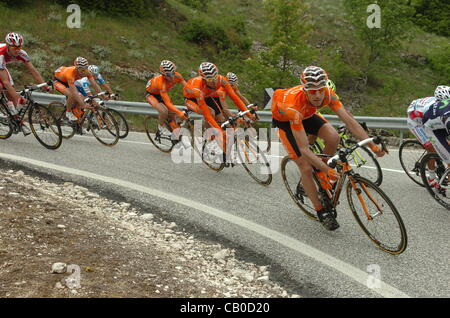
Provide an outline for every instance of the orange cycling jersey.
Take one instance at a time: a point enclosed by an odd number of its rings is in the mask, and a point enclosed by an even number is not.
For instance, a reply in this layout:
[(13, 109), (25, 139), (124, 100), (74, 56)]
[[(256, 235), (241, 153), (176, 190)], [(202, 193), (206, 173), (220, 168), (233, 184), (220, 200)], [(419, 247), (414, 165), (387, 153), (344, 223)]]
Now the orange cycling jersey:
[(309, 101), (303, 85), (299, 85), (288, 89), (281, 89), (275, 90), (273, 96), (272, 111), (272, 115), (275, 120), (283, 122), (290, 122), (292, 129), (296, 130), (300, 130), (304, 129), (302, 121), (311, 117), (321, 108), (327, 106), (331, 108), (334, 112), (343, 106), (336, 94), (331, 89), (327, 89), (321, 107), (314, 107)]
[[(183, 113), (177, 109), (173, 104), (168, 93), (177, 83), (184, 83), (185, 81), (183, 77), (180, 73), (176, 72), (173, 81), (169, 81), (163, 75), (159, 75), (155, 77), (150, 79), (147, 84), (146, 89), (147, 92), (152, 95), (157, 95), (161, 96), (162, 100), (169, 110), (176, 113), (180, 115)], [(156, 99), (154, 100), (150, 98), (151, 104), (159, 102)]]
[(222, 100), (225, 99), (225, 93), (230, 97), (238, 108), (243, 111), (247, 110), (245, 105), (242, 101), (236, 94), (230, 84), (224, 76), (218, 74), (217, 84), (215, 88), (209, 88), (206, 83), (200, 76), (193, 78), (189, 80), (184, 88), (183, 93), (186, 98), (194, 98), (198, 100), (199, 106), (204, 106), (205, 104), (204, 98), (209, 97), (218, 97)]
[(89, 75), (80, 75), (77, 71), (75, 66), (70, 66), (72, 67), (61, 67), (56, 70), (54, 74), (55, 78), (56, 79), (61, 82), (67, 85), (74, 85), (75, 81), (79, 80), (84, 77), (88, 77), (90, 79), (94, 80), (94, 79), (91, 73), (89, 71)]

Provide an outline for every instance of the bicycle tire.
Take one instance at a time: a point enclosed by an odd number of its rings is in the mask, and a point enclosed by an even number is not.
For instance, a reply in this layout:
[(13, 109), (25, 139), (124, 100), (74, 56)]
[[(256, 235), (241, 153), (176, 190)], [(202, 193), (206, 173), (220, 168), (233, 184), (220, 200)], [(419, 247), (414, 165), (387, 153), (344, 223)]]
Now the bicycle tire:
[[(383, 175), (381, 167), (375, 155), (365, 146), (361, 146), (353, 152), (350, 156), (348, 160), (349, 163), (352, 167), (354, 171), (364, 177), (373, 182), (378, 186), (381, 186), (383, 179)], [(355, 160), (350, 158), (356, 158), (356, 156), (361, 156), (359, 152), (361, 150), (368, 155), (374, 166), (369, 168), (364, 162), (362, 165), (356, 166), (352, 165), (352, 159), (355, 163)], [(358, 142), (348, 139), (345, 142), (347, 146), (352, 146)], [(376, 170), (376, 174), (370, 174), (365, 171)], [(366, 166), (365, 170), (364, 170), (358, 168)]]
[[(90, 114), (94, 116), (88, 116), (88, 125), (89, 129), (97, 140), (104, 145), (110, 147), (116, 145), (119, 139), (119, 130), (118, 125), (115, 119), (108, 110), (102, 109), (104, 110), (99, 110), (94, 113)], [(100, 132), (105, 130), (108, 132), (103, 136)], [(107, 140), (112, 137), (114, 138), (110, 141)]]
[[(383, 191), (381, 188), (371, 181), (357, 174), (350, 177), (346, 187), (347, 200), (352, 213), (361, 229), (378, 248), (389, 254), (396, 255), (403, 253), (407, 246), (407, 232), (403, 221), (397, 209), (388, 196)], [(372, 230), (372, 227), (376, 227), (381, 221), (377, 223), (383, 215), (382, 223), (386, 223), (389, 219), (393, 219), (392, 223), (395, 223), (396, 231), (392, 225), (388, 230), (389, 234), (389, 238), (392, 238), (391, 233), (395, 232), (400, 236), (392, 243), (387, 244), (387, 239), (383, 238), (383, 243), (379, 237), (379, 228)], [(371, 219), (362, 211), (360, 216), (354, 202), (358, 201), (361, 205), (361, 210), (363, 210), (363, 204), (360, 195), (365, 193), (367, 200), (363, 200), (365, 206), (367, 207), (367, 202), (372, 202), (373, 206), (380, 206), (384, 207), (383, 212), (370, 214)], [(377, 193), (382, 200), (386, 203), (382, 205), (380, 199), (376, 200), (377, 204), (373, 203), (374, 191)], [(387, 207), (391, 211), (394, 217), (387, 219)], [(356, 193), (357, 199), (353, 201), (352, 193)], [(366, 224), (363, 220), (367, 220)]]
[(0, 116), (4, 118), (0, 118), (0, 139), (7, 139), (12, 136), (13, 130), (9, 117), (8, 113), (3, 109), (3, 105), (0, 105)]
[[(402, 167), (405, 172), (410, 179), (417, 184), (423, 187), (426, 187), (422, 180), (420, 173), (420, 162), (427, 152), (421, 143), (417, 140), (410, 140), (406, 140), (401, 143), (399, 150), (399, 159)], [(415, 168), (411, 169), (411, 165), (408, 164), (408, 168), (405, 160), (407, 156), (404, 153), (408, 147), (412, 147), (414, 145), (423, 149), (423, 153), (418, 157), (420, 158), (414, 161), (414, 167)], [(414, 173), (415, 175), (417, 177), (414, 177)]]
[[(147, 116), (144, 120), (144, 125), (146, 132), (147, 136), (152, 144), (159, 150), (166, 153), (170, 153), (174, 145), (171, 138), (167, 136), (160, 136), (158, 129), (158, 119), (151, 116)], [(166, 124), (167, 129), (171, 130), (170, 129), (169, 125)]]
[(263, 142), (268, 144), (263, 148), (264, 147), (259, 147), (261, 151), (268, 153), (271, 149), (271, 133), (270, 128), (264, 128), (266, 131), (266, 139), (265, 141), (261, 139), (260, 130), (252, 126), (254, 125), (250, 124), (249, 125), (249, 126), (244, 129), (245, 134), (250, 136), (254, 136), (254, 134), (248, 133), (249, 128), (250, 129), (254, 129), (256, 131), (256, 135), (257, 145), (260, 146)]
[[(309, 218), (318, 222), (317, 213), (312, 203), (308, 204), (305, 203), (305, 199), (309, 200), (305, 193), (301, 184), (301, 175), (298, 167), (292, 159), (287, 155), (282, 159), (280, 168), (283, 182), (290, 196), (303, 213)], [(290, 164), (294, 167), (290, 169), (286, 167)], [(291, 169), (292, 169), (296, 172), (292, 172)], [(292, 182), (289, 180), (291, 178)]]
[[(219, 154), (217, 154), (214, 152), (209, 153), (210, 150), (206, 148), (213, 143), (218, 143), (214, 140), (208, 141), (209, 140), (204, 140), (202, 146), (202, 150), (201, 157), (203, 162), (211, 169), (217, 172), (218, 172), (224, 169), (225, 165), (225, 163), (223, 159), (223, 152), (221, 149)], [(210, 161), (209, 162), (209, 158), (214, 159)], [(221, 146), (217, 145), (217, 149)]]
[(48, 107), (49, 109), (58, 121), (59, 124), (61, 129), (62, 136), (64, 139), (68, 139), (72, 138), (75, 134), (76, 132), (73, 125), (66, 117), (66, 108), (64, 104), (60, 102), (51, 102)]
[(122, 139), (126, 138), (128, 136), (129, 132), (129, 126), (127, 121), (123, 115), (118, 111), (114, 109), (110, 108), (108, 108), (108, 110), (110, 113), (115, 119), (118, 124), (119, 128), (119, 138)]
[[(266, 186), (270, 184), (272, 180), (272, 172), (270, 166), (270, 162), (264, 154), (260, 149), (258, 145), (250, 139), (246, 137), (243, 141), (245, 144), (245, 149), (240, 149), (239, 145), (244, 145), (238, 141), (238, 137), (235, 136), (235, 145), (238, 152), (239, 157), (243, 166), (249, 175), (257, 182), (262, 185)], [(257, 163), (262, 157), (264, 168), (257, 167), (256, 169), (264, 169), (260, 175), (267, 177), (259, 177), (256, 172), (251, 170), (250, 167), (254, 166), (254, 162), (252, 155), (257, 157), (255, 159)], [(247, 151), (248, 148), (251, 151)]]
[[(57, 119), (53, 115), (51, 111), (49, 111), (47, 107), (35, 103), (30, 107), (29, 114), (29, 124), (32, 132), (35, 137), (41, 145), (48, 149), (52, 150), (56, 150), (61, 146), (62, 140), (62, 135), (61, 128)], [(52, 136), (57, 137), (52, 139)]]
[(438, 179), (441, 179), (445, 173), (449, 173), (446, 168), (447, 165), (445, 164), (437, 153), (427, 153), (422, 159), (420, 163), (420, 173), (422, 181), (425, 185), (425, 187), (429, 193), (435, 200), (437, 202), (448, 210), (450, 210), (450, 203), (445, 202), (439, 195), (439, 191), (437, 194), (430, 186), (428, 182), (426, 173), (429, 161), (434, 159), (437, 163), (437, 166), (435, 170)]

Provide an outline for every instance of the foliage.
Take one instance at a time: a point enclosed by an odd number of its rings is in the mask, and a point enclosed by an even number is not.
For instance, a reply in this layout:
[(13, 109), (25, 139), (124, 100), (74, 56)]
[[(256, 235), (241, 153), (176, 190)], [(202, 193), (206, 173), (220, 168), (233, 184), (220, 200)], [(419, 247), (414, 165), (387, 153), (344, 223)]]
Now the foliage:
[(98, 12), (111, 14), (121, 16), (133, 16), (140, 17), (145, 16), (148, 9), (152, 7), (152, 0), (129, 0), (125, 1), (121, 0), (98, 0), (94, 1), (88, 0), (57, 0), (57, 2), (65, 6), (72, 4), (78, 4), (82, 10), (95, 10)]
[(412, 24), (411, 19), (414, 13), (414, 9), (403, 1), (393, 0), (379, 0), (377, 3), (381, 10), (381, 24), (379, 28), (375, 27), (369, 28), (367, 24), (370, 14), (367, 12), (369, 5), (373, 4), (373, 0), (344, 0), (344, 6), (349, 19), (352, 24), (357, 35), (368, 49), (368, 65), (377, 60), (388, 57), (388, 52), (395, 52), (401, 47), (401, 41), (409, 36), (412, 29)]
[(278, 73), (277, 80), (277, 85), (282, 86), (289, 83), (289, 76), (285, 76), (287, 72), (293, 73), (296, 64), (310, 60), (311, 51), (307, 45), (307, 42), (310, 35), (311, 25), (307, 16), (308, 5), (302, 0), (265, 0), (264, 4), (268, 17), (268, 22), (271, 27), (270, 39), (268, 42), (268, 50), (260, 53), (261, 61), (267, 68), (272, 69)]
[(414, 19), (413, 22), (420, 26), (425, 30), (429, 32), (433, 32), (440, 35), (446, 36), (450, 36), (450, 2), (447, 0), (421, 0), (413, 5), (415, 9)]

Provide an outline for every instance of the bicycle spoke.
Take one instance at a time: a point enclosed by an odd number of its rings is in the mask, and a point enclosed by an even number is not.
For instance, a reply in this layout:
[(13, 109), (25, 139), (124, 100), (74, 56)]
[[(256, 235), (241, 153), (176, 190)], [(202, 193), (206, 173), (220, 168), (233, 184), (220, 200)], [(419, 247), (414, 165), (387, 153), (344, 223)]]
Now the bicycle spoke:
[(399, 214), (394, 205), (382, 190), (374, 184), (364, 178), (354, 176), (352, 181), (347, 184), (347, 195), (348, 201), (354, 216), (363, 230), (378, 247), (387, 252), (393, 254), (398, 254), (404, 251), (406, 247), (406, 231)]

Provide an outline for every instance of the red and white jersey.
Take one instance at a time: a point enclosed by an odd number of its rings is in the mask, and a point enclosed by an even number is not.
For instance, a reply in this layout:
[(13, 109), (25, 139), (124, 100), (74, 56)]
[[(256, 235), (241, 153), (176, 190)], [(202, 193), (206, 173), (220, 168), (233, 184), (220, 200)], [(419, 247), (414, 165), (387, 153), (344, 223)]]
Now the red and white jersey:
[(28, 55), (24, 50), (20, 50), (18, 56), (12, 56), (8, 54), (8, 48), (7, 44), (3, 43), (0, 43), (0, 70), (6, 69), (6, 65), (13, 62), (17, 61), (28, 62), (30, 61), (30, 57)]

